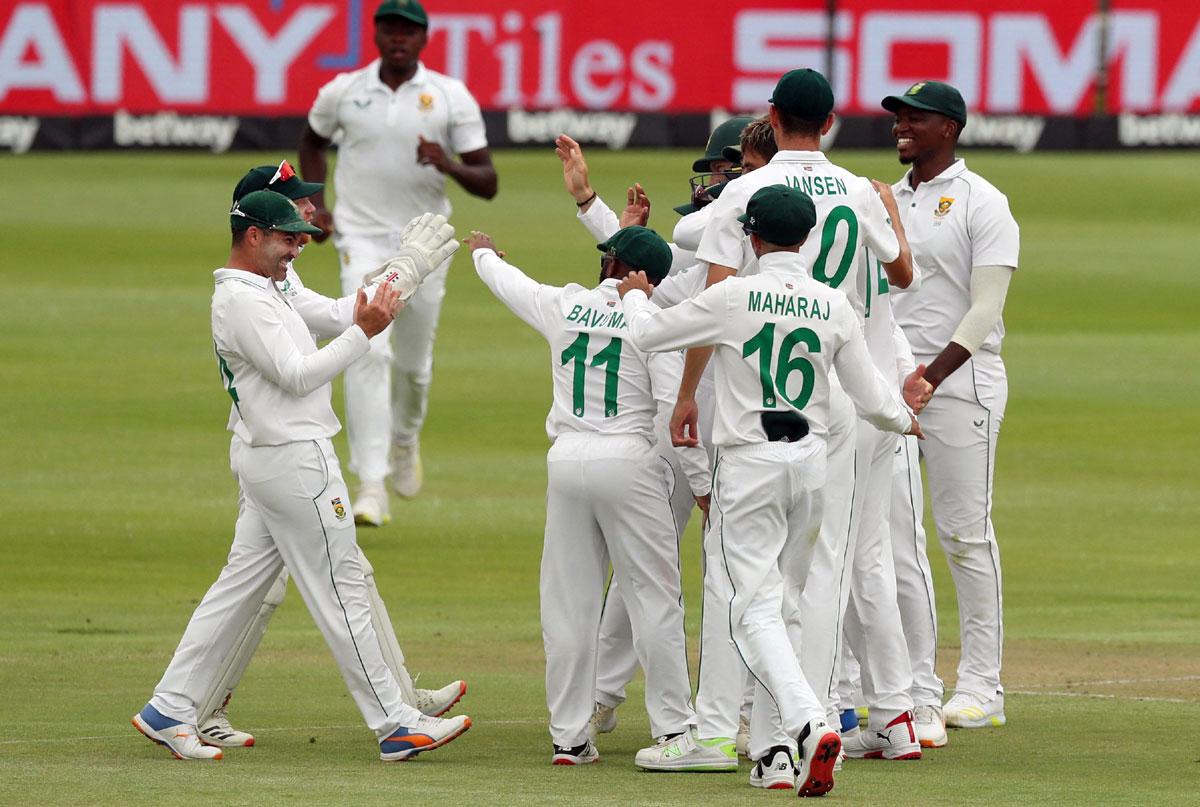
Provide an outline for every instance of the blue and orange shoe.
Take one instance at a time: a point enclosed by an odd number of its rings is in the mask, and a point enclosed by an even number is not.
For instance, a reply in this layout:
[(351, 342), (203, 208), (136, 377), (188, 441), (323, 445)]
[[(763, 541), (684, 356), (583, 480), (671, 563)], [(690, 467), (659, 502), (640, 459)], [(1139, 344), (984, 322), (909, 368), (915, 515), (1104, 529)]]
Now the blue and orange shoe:
[(148, 703), (139, 713), (134, 715), (131, 721), (135, 728), (154, 743), (164, 746), (177, 759), (223, 759), (222, 749), (202, 745), (196, 727), (163, 715)]
[(422, 715), (414, 725), (397, 727), (391, 734), (380, 741), (380, 758), (385, 761), (403, 761), (411, 758), (422, 752), (443, 746), (467, 731), (472, 725), (469, 717), (465, 716), (444, 719)]

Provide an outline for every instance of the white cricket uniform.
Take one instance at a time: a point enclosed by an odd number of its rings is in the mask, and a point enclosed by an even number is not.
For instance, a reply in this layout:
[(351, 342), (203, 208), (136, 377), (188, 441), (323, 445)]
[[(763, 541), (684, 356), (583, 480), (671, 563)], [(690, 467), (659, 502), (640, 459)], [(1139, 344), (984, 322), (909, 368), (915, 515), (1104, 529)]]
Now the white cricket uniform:
[[(574, 747), (587, 741), (586, 727), (593, 710), (598, 634), (610, 559), (631, 623), (637, 657), (646, 673), (646, 706), (654, 736), (680, 732), (694, 723), (687, 666), (677, 532), (667, 497), (671, 470), (656, 451), (655, 416), (660, 403), (672, 407), (682, 369), (682, 354), (645, 355), (630, 344), (615, 280), (606, 280), (593, 290), (574, 284), (561, 288), (539, 284), (486, 248), (472, 254), (478, 274), (498, 298), (549, 342), (554, 400), (545, 424), (549, 439), (547, 509), (540, 587), (550, 731), (555, 746)], [(709, 493), (708, 460), (702, 448), (679, 449), (697, 496)]]
[(401, 688), (384, 661), (372, 622), (348, 494), (331, 439), (341, 427), (330, 405), (332, 379), (368, 351), (368, 339), (356, 324), (319, 350), (304, 320), (269, 279), (241, 270), (222, 268), (214, 273), (216, 285), (212, 303), (212, 334), (221, 378), (233, 402), (228, 427), (233, 433), (229, 460), (240, 485), (241, 505), (227, 564), (198, 606), (150, 702), (162, 714), (195, 725), (197, 708), (221, 675), (221, 665), (286, 565), (334, 656), (343, 677), (368, 726), (381, 738), (403, 725), (413, 725), (420, 713), (403, 703)]
[[(631, 624), (622, 598), (619, 584), (614, 578), (606, 593), (600, 631), (595, 700), (613, 709), (626, 701), (625, 687), (634, 679), (638, 665)], [(669, 426), (673, 408), (661, 407), (655, 420), (659, 455), (670, 464), (673, 472), (670, 500), (678, 535), (683, 536), (695, 505), (692, 487), (672, 445)], [(656, 289), (654, 301), (664, 307), (703, 291), (705, 273), (696, 271), (694, 253), (671, 242), (672, 262), (669, 274)], [(577, 212), (578, 219), (598, 243), (604, 242), (621, 228), (617, 216), (598, 195), (586, 209)], [(711, 449), (712, 380), (710, 372), (706, 372), (697, 392), (704, 418), (700, 425), (701, 443)], [(691, 214), (683, 219), (697, 219), (699, 214)], [(701, 227), (708, 220), (701, 217)]]
[[(338, 75), (320, 90), (307, 119), (314, 132), (339, 144), (334, 180), (337, 192), (334, 244), (340, 254), (342, 293), (349, 294), (361, 285), (363, 276), (381, 266), (399, 248), (402, 229), (412, 218), (428, 212), (450, 215), (451, 207), (445, 191), (446, 176), (432, 166), (417, 164), (418, 137), (438, 143), (449, 153), (461, 154), (487, 148), (486, 134), (479, 106), (462, 83), (419, 64), (414, 77), (393, 91), (379, 79), (379, 59), (361, 69)], [(379, 483), (391, 472), (388, 458), (391, 442), (410, 443), (416, 441), (424, 421), (432, 372), (433, 346), (450, 260), (426, 277), (420, 288), (386, 331), (371, 340), (371, 353), (347, 371), (345, 380), (346, 410), (351, 469), (365, 483)]]
[[(745, 259), (747, 239), (738, 220), (754, 191), (778, 183), (802, 189), (812, 198), (816, 211), (816, 224), (799, 253), (812, 278), (844, 293), (861, 321), (865, 305), (859, 277), (859, 252), (865, 244), (884, 262), (897, 259), (900, 247), (884, 206), (869, 181), (831, 163), (820, 151), (780, 150), (766, 166), (730, 181), (717, 199), (709, 205), (711, 218), (696, 256), (703, 262), (737, 268), (740, 275), (755, 273), (756, 263)], [(831, 713), (836, 707), (836, 667), (841, 643), (842, 621), (850, 591), (842, 584), (850, 537), (856, 530), (851, 518), (862, 506), (862, 490), (854, 484), (855, 418), (853, 408), (836, 381), (836, 373), (829, 404), (828, 433), (826, 437), (827, 475), (820, 540), (814, 552), (807, 581), (799, 581), (798, 613), (789, 614), (789, 624), (803, 624), (805, 655), (801, 660), (808, 682)], [(697, 702), (702, 737), (715, 736), (704, 734), (704, 716), (712, 710), (699, 707), (709, 694), (726, 688), (705, 687), (702, 660)], [(723, 626), (706, 621), (705, 627), (720, 631)], [(713, 732), (728, 725), (728, 721), (712, 728)]]
[[(962, 647), (956, 687), (991, 699), (1001, 689), (1000, 674), (1003, 635), (1001, 574), (998, 548), (991, 518), (993, 474), (998, 434), (1008, 398), (1007, 376), (999, 352), (1005, 329), (1001, 320), (967, 362), (944, 380), (921, 415), (926, 440), (921, 443), (936, 528), (956, 587)], [(1003, 194), (959, 159), (934, 179), (910, 187), (911, 169), (893, 188), (913, 254), (925, 273), (920, 291), (896, 298), (894, 309), (918, 362), (931, 363), (947, 344), (969, 308), (971, 276), (974, 266), (1018, 266), (1019, 230)], [(918, 704), (940, 704), (942, 686), (933, 671), (937, 623), (928, 564), (919, 557), (925, 552), (916, 445), (908, 442), (897, 457), (893, 537), (901, 605), (915, 675), (914, 698)]]
[[(792, 745), (807, 721), (825, 716), (826, 708), (816, 697), (800, 667), (800, 638), (784, 621), (785, 600), (796, 597), (805, 577), (819, 535), (825, 478), (824, 441), (829, 433), (831, 370), (836, 367), (842, 385), (860, 412), (878, 427), (900, 432), (908, 428), (910, 419), (870, 361), (857, 317), (844, 295), (808, 278), (801, 258), (794, 253), (772, 253), (760, 258), (758, 276), (728, 278), (695, 298), (668, 309), (657, 309), (637, 290), (625, 295), (629, 332), (637, 347), (647, 350), (669, 350), (713, 344), (717, 378), (714, 435), (718, 456), (714, 474), (711, 520), (706, 550), (711, 577), (725, 577), (728, 595), (721, 609), (737, 648), (758, 683), (751, 726), (779, 722)], [(795, 442), (768, 442), (760, 419), (763, 411), (794, 411), (808, 419), (809, 435)], [(764, 754), (752, 733), (750, 755)]]

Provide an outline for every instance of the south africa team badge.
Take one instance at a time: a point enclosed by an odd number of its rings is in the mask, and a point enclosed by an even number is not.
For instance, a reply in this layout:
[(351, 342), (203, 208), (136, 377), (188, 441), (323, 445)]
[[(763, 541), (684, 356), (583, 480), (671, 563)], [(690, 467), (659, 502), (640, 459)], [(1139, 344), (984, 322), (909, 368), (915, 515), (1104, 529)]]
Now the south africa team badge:
[(954, 197), (940, 197), (937, 208), (934, 214), (936, 218), (943, 218), (948, 214), (954, 201)]
[(346, 516), (346, 511), (345, 506), (339, 496), (330, 500), (335, 514), (338, 520), (343, 520)]

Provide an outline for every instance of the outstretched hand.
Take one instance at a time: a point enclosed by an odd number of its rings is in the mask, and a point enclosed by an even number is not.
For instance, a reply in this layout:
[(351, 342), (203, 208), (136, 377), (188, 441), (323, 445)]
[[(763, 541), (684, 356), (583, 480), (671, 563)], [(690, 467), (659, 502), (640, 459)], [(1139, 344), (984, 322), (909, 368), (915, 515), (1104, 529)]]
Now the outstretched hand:
[(573, 197), (577, 204), (583, 204), (596, 194), (590, 184), (587, 164), (584, 158), (581, 145), (566, 134), (560, 134), (555, 140), (555, 153), (562, 163), (564, 184), (568, 193)]
[(380, 333), (391, 323), (395, 316), (404, 306), (400, 292), (390, 284), (384, 283), (379, 286), (371, 300), (368, 301), (365, 290), (360, 287), (357, 291), (354, 313), (354, 323), (362, 329), (368, 338), (372, 338)]
[(471, 253), (478, 249), (489, 249), (496, 253), (499, 257), (503, 258), (506, 254), (497, 248), (491, 237), (487, 234), (482, 232), (473, 230), (470, 234), (463, 242)]
[(631, 187), (627, 189), (627, 203), (619, 219), (619, 226), (623, 228), (634, 225), (646, 226), (649, 218), (651, 205), (648, 197), (640, 183), (636, 183)]
[(935, 388), (924, 376), (926, 369), (926, 364), (920, 364), (912, 373), (907, 376), (903, 384), (902, 393), (905, 402), (914, 414), (919, 414), (931, 398)]

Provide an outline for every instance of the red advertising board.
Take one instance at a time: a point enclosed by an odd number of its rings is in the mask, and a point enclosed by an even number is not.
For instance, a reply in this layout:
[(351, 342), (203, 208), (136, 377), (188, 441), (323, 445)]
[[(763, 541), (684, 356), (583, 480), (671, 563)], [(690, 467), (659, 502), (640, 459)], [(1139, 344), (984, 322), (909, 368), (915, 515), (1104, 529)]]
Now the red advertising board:
[[(841, 113), (876, 113), (879, 99), (920, 79), (944, 79), (961, 87), (971, 109), (990, 113), (1085, 114), (1096, 109), (1097, 57), (1106, 42), (1108, 77), (1106, 112), (1190, 112), (1200, 110), (1200, 5), (1159, 0), (1114, 0), (1111, 15), (1101, 17), (1096, 0), (958, 2), (925, 0), (840, 0), (831, 18), (825, 1), (761, 0), (701, 6), (685, 0), (664, 0), (625, 8), (596, 0), (432, 0), (427, 66), (463, 78), (486, 110), (564, 108), (680, 113), (720, 109), (763, 109), (776, 76), (793, 67), (814, 66), (831, 72)], [(319, 87), (339, 72), (367, 64), (374, 56), (371, 16), (376, 0), (154, 0), (0, 0), (0, 114), (94, 114), (164, 110), (252, 115), (304, 115)], [(824, 63), (831, 39), (832, 65)]]

